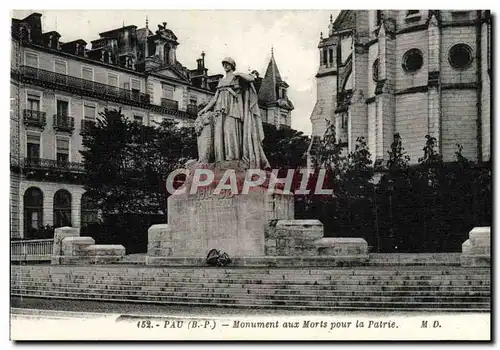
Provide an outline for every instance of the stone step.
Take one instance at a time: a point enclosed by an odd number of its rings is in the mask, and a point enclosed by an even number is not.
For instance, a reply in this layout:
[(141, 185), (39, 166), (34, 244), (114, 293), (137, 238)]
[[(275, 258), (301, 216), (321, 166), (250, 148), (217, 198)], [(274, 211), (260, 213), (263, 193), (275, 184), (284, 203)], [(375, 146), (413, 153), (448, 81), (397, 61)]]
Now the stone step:
[(88, 278), (58, 279), (53, 279), (45, 277), (25, 277), (11, 278), (12, 283), (35, 281), (56, 282), (62, 282), (102, 284), (107, 284), (111, 283), (136, 286), (149, 285), (158, 285), (178, 283), (211, 283), (241, 285), (250, 284), (289, 285), (302, 285), (306, 286), (323, 285), (363, 286), (367, 285), (386, 286), (440, 286), (445, 285), (466, 287), (467, 286), (491, 286), (491, 280), (472, 279), (470, 280), (427, 280), (423, 279), (413, 280), (401, 280), (397, 279), (383, 280), (372, 279), (370, 280), (359, 280), (355, 279), (343, 280), (293, 280), (295, 281), (285, 280), (264, 279), (260, 280), (240, 279), (213, 279), (191, 278), (159, 278), (152, 280), (133, 280), (120, 278), (116, 279), (99, 279), (89, 280)]
[(422, 308), (431, 309), (437, 308), (450, 309), (466, 309), (470, 308), (475, 309), (489, 310), (490, 306), (489, 302), (426, 302), (406, 302), (408, 301), (396, 302), (391, 301), (383, 302), (377, 302), (355, 301), (350, 300), (339, 301), (304, 300), (299, 301), (291, 300), (277, 300), (259, 299), (257, 304), (255, 299), (249, 298), (244, 299), (226, 298), (221, 298), (196, 296), (195, 298), (187, 297), (157, 296), (140, 296), (136, 295), (130, 296), (126, 296), (119, 294), (114, 294), (98, 295), (79, 292), (67, 293), (68, 292), (31, 290), (12, 294), (19, 296), (42, 297), (56, 298), (65, 297), (77, 299), (100, 300), (116, 300), (131, 301), (131, 300), (156, 302), (163, 303), (179, 303), (188, 305), (194, 302), (203, 304), (205, 303), (214, 304), (239, 306), (246, 305), (259, 305), (262, 307), (296, 306), (310, 308), (335, 307), (340, 308), (361, 307), (379, 309), (383, 308), (402, 309), (418, 309)]
[(153, 286), (141, 286), (105, 285), (89, 285), (83, 286), (76, 284), (59, 284), (32, 283), (28, 284), (19, 284), (15, 286), (16, 290), (31, 289), (54, 289), (74, 290), (78, 291), (85, 290), (128, 291), (133, 292), (137, 291), (150, 292), (191, 292), (195, 291), (200, 294), (209, 293), (226, 293), (230, 294), (238, 293), (272, 295), (328, 295), (333, 292), (336, 295), (365, 296), (375, 295), (414, 296), (479, 296), (490, 297), (490, 289), (480, 290), (476, 289), (462, 290), (464, 289), (446, 290), (416, 290), (412, 289), (400, 290), (395, 289), (381, 290), (365, 289), (367, 290), (341, 288), (321, 289), (280, 289), (270, 288), (266, 289), (258, 288), (236, 288), (217, 286), (211, 288), (187, 286), (173, 286), (169, 287)]
[[(202, 292), (197, 290), (187, 291), (136, 290), (105, 289), (103, 288), (91, 288), (84, 291), (89, 294), (112, 295), (117, 294), (129, 297), (135, 296), (148, 297), (186, 297), (195, 298), (201, 295), (205, 297), (220, 298), (251, 299), (260, 300), (264, 299), (269, 300), (277, 300), (300, 301), (314, 300), (322, 302), (341, 300), (364, 301), (382, 301), (421, 302), (489, 302), (489, 295), (460, 295), (444, 296), (440, 294), (428, 295), (405, 295), (399, 296), (391, 294), (389, 295), (354, 295), (321, 293), (311, 294), (269, 293), (260, 293), (260, 291), (250, 293), (244, 291), (234, 292), (223, 291), (219, 292)], [(82, 290), (74, 287), (57, 288), (45, 286), (44, 287), (14, 288), (12, 292), (24, 292), (43, 291), (48, 292), (53, 291), (78, 294)]]
[[(200, 280), (240, 280), (244, 279), (249, 280), (257, 280), (266, 281), (270, 280), (277, 281), (281, 280), (302, 282), (305, 281), (328, 281), (332, 280), (341, 281), (356, 280), (360, 281), (383, 280), (406, 280), (410, 281), (417, 280), (434, 280), (447, 281), (452, 280), (456, 281), (463, 280), (489, 280), (491, 276), (485, 275), (441, 275), (429, 276), (425, 275), (405, 276), (344, 276), (326, 275), (320, 276), (316, 275), (312, 276), (299, 276), (285, 275), (281, 276), (271, 275), (252, 276), (240, 275), (212, 276), (168, 275), (170, 276), (155, 276), (151, 277), (137, 276), (138, 277), (130, 276), (93, 276), (92, 280), (138, 280), (142, 281), (163, 280), (195, 279)], [(48, 275), (53, 279), (65, 279), (69, 278), (78, 279), (89, 279), (89, 277), (84, 275), (74, 275), (60, 276)], [(17, 275), (13, 278), (18, 278), (22, 276), (31, 277), (31, 275)]]
[(426, 286), (416, 286), (406, 285), (402, 286), (388, 285), (357, 285), (353, 284), (349, 285), (345, 284), (333, 285), (305, 285), (283, 284), (279, 285), (273, 284), (245, 284), (223, 283), (199, 283), (195, 282), (177, 283), (134, 284), (107, 283), (81, 282), (55, 282), (43, 280), (17, 280), (11, 285), (29, 286), (72, 287), (82, 289), (101, 286), (108, 289), (113, 288), (118, 288), (135, 290), (146, 289), (164, 289), (168, 288), (181, 289), (198, 289), (202, 288), (235, 289), (246, 289), (265, 290), (269, 289), (286, 291), (297, 290), (338, 291), (368, 291), (372, 292), (377, 291), (386, 292), (413, 291), (415, 290), (433, 292), (438, 291), (485, 291), (490, 292), (490, 286), (464, 286), (448, 285)]
[[(361, 311), (361, 312), (370, 311), (387, 312), (402, 311), (402, 308), (395, 308), (390, 305), (382, 305), (372, 308), (366, 306), (336, 307), (315, 306), (287, 305), (274, 306), (273, 309), (300, 311)], [(166, 302), (159, 301), (123, 299), (118, 297), (113, 299), (95, 298), (79, 298), (83, 301), (87, 300), (91, 301), (116, 302), (158, 305), (159, 304), (186, 307), (230, 308), (234, 308), (234, 305), (221, 303), (197, 302), (192, 301), (188, 302), (183, 301), (181, 302), (172, 301)], [(474, 307), (472, 304), (465, 308), (461, 307), (451, 308), (439, 308), (441, 307), (426, 308), (425, 305), (419, 305), (419, 308), (405, 308), (404, 311), (419, 312), (426, 312), (430, 311), (435, 312), (489, 312), (491, 307)], [(239, 305), (237, 309), (265, 309), (269, 307), (257, 304), (251, 305)], [(17, 294), (16, 296), (23, 298), (45, 298), (54, 299), (53, 295), (36, 297), (26, 294)], [(58, 295), (56, 300), (73, 300), (76, 298)]]
[(351, 268), (299, 269), (268, 269), (246, 268), (220, 269), (222, 268), (159, 268), (151, 267), (147, 268), (141, 267), (123, 267), (112, 265), (108, 265), (100, 270), (99, 266), (91, 267), (71, 266), (68, 272), (68, 266), (55, 266), (47, 265), (34, 268), (31, 266), (13, 266), (10, 273), (14, 275), (19, 272), (28, 274), (32, 271), (37, 274), (41, 273), (55, 275), (81, 274), (86, 276), (90, 273), (95, 276), (122, 276), (126, 275), (132, 277), (147, 276), (151, 277), (176, 275), (183, 276), (207, 276), (214, 277), (219, 276), (234, 275), (255, 276), (259, 275), (267, 276), (271, 275), (288, 276), (332, 275), (337, 276), (343, 275), (358, 276), (378, 276), (395, 275), (399, 276), (430, 275), (490, 275), (490, 270), (487, 268), (463, 268), (457, 267), (453, 269), (442, 269), (438, 268), (428, 269), (415, 268), (411, 269), (392, 269), (386, 268), (382, 269), (366, 268), (360, 267), (355, 269)]
[(224, 277), (217, 278), (209, 277), (175, 276), (166, 277), (160, 276), (148, 278), (136, 278), (128, 276), (122, 277), (117, 276), (109, 277), (91, 278), (88, 276), (78, 276), (72, 275), (57, 277), (49, 275), (38, 275), (36, 276), (24, 275), (11, 276), (11, 280), (15, 281), (20, 279), (39, 278), (44, 278), (47, 280), (60, 281), (64, 280), (83, 281), (119, 281), (144, 284), (149, 282), (153, 283), (164, 282), (186, 282), (197, 281), (210, 283), (215, 282), (222, 283), (226, 282), (233, 283), (293, 283), (297, 284), (332, 283), (351, 283), (356, 280), (357, 284), (364, 283), (388, 282), (427, 283), (432, 283), (436, 282), (445, 283), (454, 282), (459, 283), (463, 282), (464, 284), (479, 282), (486, 283), (490, 283), (490, 278), (485, 276), (443, 276), (442, 278), (425, 276), (420, 276), (416, 278), (400, 277), (377, 278), (373, 277), (362, 278), (356, 277), (337, 278), (334, 276), (329, 276), (322, 278), (286, 278), (273, 276), (269, 276), (262, 278), (249, 278), (244, 276)]

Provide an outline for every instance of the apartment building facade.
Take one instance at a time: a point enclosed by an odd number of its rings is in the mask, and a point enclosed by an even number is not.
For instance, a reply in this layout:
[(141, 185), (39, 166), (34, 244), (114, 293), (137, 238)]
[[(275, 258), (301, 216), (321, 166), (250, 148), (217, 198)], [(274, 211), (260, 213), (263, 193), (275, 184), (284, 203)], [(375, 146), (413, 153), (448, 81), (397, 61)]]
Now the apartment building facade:
[[(81, 153), (83, 135), (105, 109), (120, 109), (125, 117), (148, 125), (154, 125), (166, 119), (174, 120), (183, 125), (192, 125), (200, 106), (211, 99), (222, 74), (209, 75), (205, 63), (205, 53), (201, 54), (194, 69), (188, 69), (177, 60), (176, 49), (179, 43), (175, 34), (163, 22), (154, 33), (147, 24), (143, 29), (132, 25), (100, 33), (99, 38), (88, 43), (81, 39), (63, 43), (58, 32), (43, 32), (40, 14), (34, 13), (25, 18), (12, 20), (11, 50), (11, 116), (10, 121), (11, 147), (11, 187), (10, 222), (12, 238), (37, 238), (43, 225), (83, 227), (97, 219), (97, 213), (81, 184), (83, 169)], [(290, 123), (290, 106), (277, 108), (268, 97), (261, 101), (264, 120), (286, 125)], [(280, 78), (277, 84), (274, 72), (256, 80), (263, 86), (284, 86)], [(275, 108), (278, 112), (274, 114), (266, 110)], [(286, 118), (273, 117), (284, 115), (287, 111)]]

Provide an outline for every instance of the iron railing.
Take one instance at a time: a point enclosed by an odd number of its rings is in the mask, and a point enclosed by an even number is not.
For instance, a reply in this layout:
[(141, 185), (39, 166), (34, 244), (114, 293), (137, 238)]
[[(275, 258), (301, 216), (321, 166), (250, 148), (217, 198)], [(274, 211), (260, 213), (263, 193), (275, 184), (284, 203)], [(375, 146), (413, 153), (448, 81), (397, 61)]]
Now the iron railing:
[(50, 261), (52, 256), (53, 250), (53, 245), (54, 239), (35, 239), (33, 240), (21, 240), (11, 241), (11, 261), (19, 262), (22, 261)]
[(80, 134), (85, 134), (90, 132), (91, 128), (95, 126), (95, 121), (93, 120), (86, 119), (82, 119), (81, 122)]
[(119, 100), (128, 103), (149, 104), (150, 100), (149, 95), (138, 91), (125, 89), (110, 85), (100, 83), (76, 77), (36, 68), (27, 66), (21, 66), (20, 69), (21, 76), (25, 79), (29, 79), (51, 85), (56, 85), (61, 86), (71, 91), (75, 90), (91, 95)]
[(43, 128), (46, 124), (46, 113), (41, 111), (35, 110), (24, 109), (23, 114), (23, 118), (25, 126), (26, 125), (34, 126)]
[(53, 170), (69, 172), (82, 173), (84, 172), (84, 164), (82, 163), (74, 162), (60, 161), (52, 159), (36, 158), (24, 158), (22, 166), (26, 170)]
[(161, 106), (168, 109), (178, 110), (178, 101), (165, 98), (161, 98)]
[(73, 131), (75, 127), (74, 118), (69, 116), (61, 115), (56, 115), (58, 114), (54, 115), (54, 122), (53, 126), (54, 130), (71, 132)]

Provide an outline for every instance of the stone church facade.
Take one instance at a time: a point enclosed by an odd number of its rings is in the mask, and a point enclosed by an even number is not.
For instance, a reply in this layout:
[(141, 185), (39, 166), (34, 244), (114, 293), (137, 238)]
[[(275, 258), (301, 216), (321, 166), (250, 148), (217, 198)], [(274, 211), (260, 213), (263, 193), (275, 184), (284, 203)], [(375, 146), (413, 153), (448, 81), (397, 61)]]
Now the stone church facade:
[(328, 122), (334, 123), (337, 141), (343, 144), (348, 152), (353, 150), (357, 137), (365, 137), (374, 161), (386, 159), (395, 132), (400, 134), (405, 148), (414, 164), (422, 156), (427, 134), (436, 138), (439, 152), (446, 161), (452, 161), (459, 143), (463, 148), (463, 155), (472, 160), (489, 160), (491, 156), (491, 21), (490, 11), (373, 10), (343, 10), (335, 20), (331, 17), (327, 35), (322, 34), (319, 43), (320, 63), (317, 75), (317, 101), (311, 116), (312, 128), (312, 141), (310, 151), (317, 146), (327, 127)]
[[(174, 120), (183, 125), (193, 125), (199, 106), (211, 100), (222, 74), (209, 75), (205, 63), (205, 53), (201, 54), (194, 69), (188, 69), (177, 60), (176, 51), (180, 41), (164, 22), (155, 30), (150, 30), (147, 22), (143, 28), (131, 25), (103, 32), (89, 44), (82, 39), (66, 42), (61, 41), (62, 36), (57, 31), (43, 32), (41, 14), (33, 13), (22, 19), (12, 19), (11, 36), (11, 56), (10, 169), (10, 225), (12, 238), (36, 238), (42, 226), (65, 226), (82, 227), (96, 220), (96, 211), (87, 197), (82, 186), (82, 137), (90, 124), (94, 123), (104, 109), (120, 109), (125, 117), (147, 125), (154, 125), (166, 119)], [(290, 114), (293, 106), (286, 96), (287, 84), (282, 80), (272, 54), (264, 79), (256, 77), (263, 122), (273, 123), (278, 127), (290, 126)]]

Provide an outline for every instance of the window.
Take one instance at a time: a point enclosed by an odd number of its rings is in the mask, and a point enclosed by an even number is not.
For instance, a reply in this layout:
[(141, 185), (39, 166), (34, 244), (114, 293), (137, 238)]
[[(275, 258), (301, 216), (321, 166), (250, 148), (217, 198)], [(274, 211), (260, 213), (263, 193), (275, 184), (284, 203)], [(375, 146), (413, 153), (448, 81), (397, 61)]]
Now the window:
[(98, 214), (97, 205), (95, 201), (87, 193), (83, 193), (81, 200), (81, 227), (83, 231), (91, 224), (98, 222)]
[(54, 194), (53, 209), (53, 222), (55, 227), (71, 226), (71, 194), (66, 190), (59, 190)]
[(94, 106), (88, 105), (84, 105), (84, 119), (89, 120), (95, 120), (96, 118), (96, 107)]
[(57, 100), (57, 106), (56, 104), (57, 112), (57, 116), (61, 116), (66, 117), (69, 115), (68, 110), (68, 105), (69, 105), (68, 101), (61, 100)]
[(26, 190), (23, 197), (24, 215), (24, 237), (29, 239), (38, 238), (36, 234), (39, 229), (43, 226), (43, 192), (39, 188), (31, 187)]
[(88, 67), (82, 67), (82, 77), (83, 79), (93, 81), (93, 69)]
[(139, 124), (143, 124), (143, 117), (138, 115), (134, 115), (134, 121), (138, 123)]
[(63, 166), (69, 163), (69, 139), (65, 138), (57, 138), (57, 152), (56, 157), (58, 166)]
[(36, 68), (38, 68), (38, 55), (37, 55), (33, 53), (26, 52), (26, 57), (25, 55), (26, 60), (25, 64), (28, 66)]
[(449, 51), (449, 55), (448, 59), (451, 66), (458, 70), (463, 70), (469, 68), (473, 61), (473, 55), (472, 48), (465, 44), (460, 43), (455, 45), (451, 47)]
[(141, 88), (141, 84), (140, 80), (132, 79), (131, 80), (131, 90), (134, 91), (140, 92)]
[(418, 10), (407, 10), (406, 15), (407, 17), (414, 16), (418, 15), (420, 11)]
[(329, 51), (329, 64), (332, 65), (333, 65), (333, 48), (331, 48), (327, 51)]
[(27, 103), (27, 109), (34, 111), (40, 111), (40, 97), (36, 95), (28, 94)]
[(61, 74), (66, 75), (67, 73), (67, 69), (66, 62), (59, 60), (55, 60), (55, 72)]
[(422, 52), (418, 49), (409, 49), (405, 54), (404, 53), (402, 66), (405, 72), (412, 73), (418, 71), (423, 65), (423, 56)]
[(113, 87), (118, 87), (118, 76), (114, 74), (110, 73), (108, 73), (108, 85), (115, 86)]
[(162, 98), (173, 99), (174, 90), (174, 86), (173, 86), (166, 84), (162, 84)]
[(190, 105), (195, 105), (196, 107), (197, 103), (197, 97), (195, 96), (191, 96), (190, 99)]
[(379, 59), (377, 58), (374, 62), (372, 68), (372, 77), (373, 81), (377, 82), (379, 79)]
[(27, 154), (27, 158), (29, 163), (37, 164), (39, 162), (40, 156), (40, 136), (38, 135), (31, 134), (27, 134), (27, 142), (26, 146)]
[(138, 99), (139, 101), (140, 97), (141, 84), (140, 80), (132, 79), (131, 80), (131, 84), (132, 98), (137, 101)]
[(326, 67), (328, 60), (328, 52), (326, 48), (324, 48), (323, 51), (323, 65), (325, 65)]

